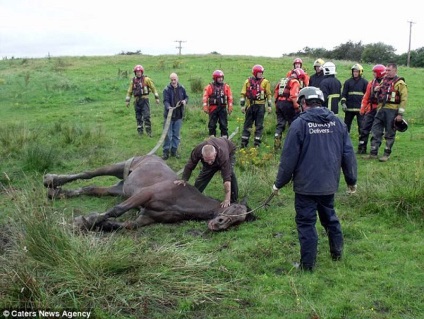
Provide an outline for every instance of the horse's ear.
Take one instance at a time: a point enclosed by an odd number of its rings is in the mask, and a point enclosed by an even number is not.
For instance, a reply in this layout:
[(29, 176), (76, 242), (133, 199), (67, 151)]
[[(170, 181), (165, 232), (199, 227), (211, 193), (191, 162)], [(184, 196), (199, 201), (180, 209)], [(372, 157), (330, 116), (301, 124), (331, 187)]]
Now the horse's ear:
[(248, 207), (247, 202), (247, 196), (243, 197), (243, 199), (238, 203), (245, 206)]
[[(256, 220), (258, 218), (252, 213), (250, 213), (246, 215), (245, 221), (247, 222), (251, 222)], [(246, 209), (248, 212), (252, 210), (251, 209), (247, 203), (247, 196), (246, 196), (238, 203), (246, 207)]]

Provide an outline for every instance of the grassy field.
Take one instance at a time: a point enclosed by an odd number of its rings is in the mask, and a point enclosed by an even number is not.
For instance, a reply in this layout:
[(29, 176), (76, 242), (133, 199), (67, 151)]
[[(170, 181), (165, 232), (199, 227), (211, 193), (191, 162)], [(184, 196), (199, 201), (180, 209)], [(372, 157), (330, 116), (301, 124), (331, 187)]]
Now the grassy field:
[[(409, 99), (406, 111), (409, 128), (405, 133), (398, 133), (391, 158), (387, 163), (358, 159), (358, 193), (348, 197), (343, 180), (336, 196), (336, 209), (341, 221), (345, 237), (345, 254), (342, 261), (334, 263), (329, 256), (327, 239), (321, 225), (317, 225), (320, 237), (316, 272), (309, 274), (299, 273), (292, 265), (299, 260), (299, 247), (294, 219), (292, 187), (283, 188), (267, 210), (257, 211), (258, 220), (218, 233), (209, 232), (204, 222), (190, 222), (168, 225), (153, 225), (134, 231), (78, 234), (68, 226), (73, 216), (103, 211), (120, 202), (119, 198), (77, 198), (49, 201), (41, 177), (46, 173), (72, 173), (122, 161), (133, 156), (146, 154), (156, 145), (162, 131), (164, 109), (151, 98), (153, 138), (137, 136), (133, 107), (125, 108), (125, 98), (134, 65), (142, 64), (161, 94), (172, 72), (177, 72), (190, 97), (182, 130), (181, 159), (169, 158), (168, 163), (176, 172), (182, 168), (193, 147), (208, 136), (207, 117), (201, 110), (201, 92), (195, 91), (196, 84), (207, 85), (215, 68), (223, 70), (235, 97), (235, 110), (229, 120), (230, 133), (242, 128), (243, 118), (238, 106), (239, 93), (254, 64), (261, 64), (273, 86), (291, 68), (292, 58), (206, 55), (198, 56), (142, 56), (76, 57), (1, 60), (0, 66), (0, 310), (31, 311), (91, 311), (91, 318), (216, 318), (363, 319), (424, 319), (424, 242), (423, 235), (424, 213), (424, 110), (420, 102), (424, 100), (424, 69), (400, 68), (399, 75), (404, 76), (409, 87)], [(266, 115), (262, 148), (238, 151), (237, 174), (241, 196), (247, 196), (250, 207), (256, 207), (269, 196), (277, 171), (279, 155), (273, 153), (273, 140), (276, 118), (273, 113)], [(221, 177), (217, 175), (205, 191), (206, 195), (221, 199), (223, 194)], [(334, 61), (342, 84), (349, 76), (353, 61)], [(108, 185), (116, 182), (114, 178), (103, 177), (96, 180), (74, 182), (69, 188), (91, 184)], [(304, 66), (311, 76), (313, 59), (304, 58)], [(358, 143), (357, 129), (353, 126), (351, 135), (355, 150)], [(364, 65), (364, 77), (370, 81), (372, 65)], [(128, 212), (121, 219), (135, 218), (136, 212)], [(240, 131), (233, 139), (239, 145)]]

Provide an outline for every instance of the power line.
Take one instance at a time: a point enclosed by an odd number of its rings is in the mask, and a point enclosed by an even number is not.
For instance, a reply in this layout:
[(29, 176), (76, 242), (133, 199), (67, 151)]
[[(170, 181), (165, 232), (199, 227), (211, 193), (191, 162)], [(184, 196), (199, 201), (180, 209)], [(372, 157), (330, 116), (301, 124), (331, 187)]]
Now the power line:
[(179, 55), (181, 55), (182, 43), (184, 43), (188, 41), (178, 40), (173, 41), (179, 43), (179, 44), (180, 45), (175, 48), (179, 49)]

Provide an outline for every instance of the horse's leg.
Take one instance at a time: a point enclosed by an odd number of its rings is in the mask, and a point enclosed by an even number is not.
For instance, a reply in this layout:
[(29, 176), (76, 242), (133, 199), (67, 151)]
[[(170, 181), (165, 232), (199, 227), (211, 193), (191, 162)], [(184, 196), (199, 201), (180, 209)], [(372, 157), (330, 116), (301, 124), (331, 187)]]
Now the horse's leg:
[(112, 231), (122, 229), (128, 229), (133, 230), (156, 222), (153, 218), (144, 215), (140, 215), (135, 219), (137, 220), (120, 222), (118, 221), (106, 220), (96, 225), (96, 227), (104, 231)]
[(140, 215), (135, 221), (126, 221), (122, 222), (108, 219), (109, 220), (104, 220), (103, 222), (99, 223), (96, 224), (96, 229), (106, 232), (119, 230), (122, 229), (128, 229), (133, 230), (138, 228), (139, 227), (145, 226), (150, 224), (155, 223), (155, 220), (147, 216)]
[(43, 182), (44, 186), (50, 188), (54, 188), (79, 179), (90, 179), (99, 176), (114, 176), (120, 179), (124, 179), (124, 173), (128, 165), (128, 161), (123, 162), (106, 166), (91, 171), (87, 171), (79, 173), (66, 175), (48, 174), (44, 175)]
[(89, 186), (80, 188), (73, 190), (69, 190), (61, 188), (48, 188), (48, 198), (52, 199), (55, 198), (67, 198), (74, 197), (82, 195), (97, 196), (99, 197), (104, 196), (124, 196), (123, 190), (123, 186), (124, 182), (120, 180), (120, 182), (110, 187), (105, 187)]
[(152, 195), (152, 192), (142, 191), (135, 195), (130, 197), (126, 200), (110, 209), (104, 213), (100, 214), (92, 214), (86, 217), (81, 216), (74, 219), (75, 224), (87, 229), (94, 229), (101, 226), (102, 224), (110, 218), (115, 218), (119, 217), (131, 209), (140, 207), (151, 199)]

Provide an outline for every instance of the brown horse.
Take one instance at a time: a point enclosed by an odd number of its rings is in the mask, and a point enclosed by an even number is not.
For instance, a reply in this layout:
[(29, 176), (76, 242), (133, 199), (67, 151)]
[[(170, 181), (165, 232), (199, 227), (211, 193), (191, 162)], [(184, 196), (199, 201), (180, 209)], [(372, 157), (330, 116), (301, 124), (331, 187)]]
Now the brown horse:
[[(247, 206), (242, 204), (234, 203), (225, 209), (220, 206), (220, 201), (208, 197), (199, 192), (194, 186), (187, 184), (185, 186), (173, 184), (178, 178), (176, 173), (160, 158), (154, 155), (147, 155), (133, 158), (123, 162), (80, 173), (67, 175), (46, 174), (43, 179), (44, 186), (48, 188), (48, 198), (72, 197), (83, 195), (102, 196), (106, 195), (117, 196), (124, 196), (126, 200), (101, 214), (93, 213), (86, 217), (82, 216), (74, 218), (74, 225), (82, 229), (109, 231), (124, 228), (133, 229), (155, 223), (174, 223), (186, 220), (209, 220), (208, 229), (215, 231), (223, 230), (246, 221), (255, 220), (253, 214), (247, 212)], [(69, 182), (81, 179), (90, 179), (99, 176), (114, 176), (122, 180), (111, 187), (88, 186), (73, 190), (65, 190), (61, 186)], [(109, 218), (116, 218), (133, 208), (140, 209), (140, 215), (133, 221), (119, 222)]]

